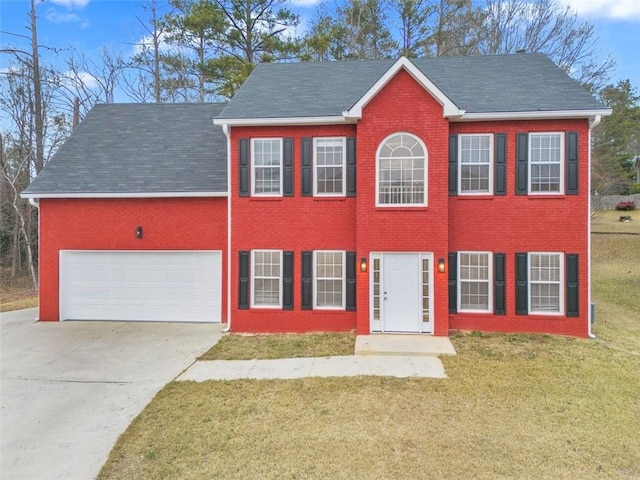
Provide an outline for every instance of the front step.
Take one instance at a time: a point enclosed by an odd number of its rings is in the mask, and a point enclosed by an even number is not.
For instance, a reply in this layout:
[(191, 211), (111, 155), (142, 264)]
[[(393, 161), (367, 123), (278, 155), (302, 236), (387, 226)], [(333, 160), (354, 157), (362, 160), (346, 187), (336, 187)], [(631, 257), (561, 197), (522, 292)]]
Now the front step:
[(426, 335), (378, 334), (372, 334), (368, 335), (360, 335), (356, 336), (355, 355), (387, 355), (410, 356), (429, 356), (436, 357), (440, 355), (456, 355), (456, 351), (448, 337)]

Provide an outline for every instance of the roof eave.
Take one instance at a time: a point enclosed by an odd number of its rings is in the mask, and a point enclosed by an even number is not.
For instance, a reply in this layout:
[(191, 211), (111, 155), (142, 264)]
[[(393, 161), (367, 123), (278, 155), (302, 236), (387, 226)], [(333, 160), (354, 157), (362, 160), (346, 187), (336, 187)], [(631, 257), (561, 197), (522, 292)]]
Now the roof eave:
[(70, 198), (92, 198), (96, 199), (107, 198), (179, 198), (224, 197), (228, 197), (228, 192), (223, 192), (91, 192), (57, 193), (21, 193), (21, 197), (27, 199), (38, 199), (55, 198), (59, 199)]
[(611, 109), (607, 108), (606, 109), (580, 110), (535, 111), (511, 112), (488, 112), (476, 113), (472, 112), (466, 113), (459, 117), (451, 120), (454, 121), (463, 122), (468, 121), (485, 121), (508, 120), (529, 120), (552, 119), (563, 119), (592, 118), (598, 116), (607, 116), (611, 114)]
[(296, 117), (260, 118), (215, 118), (213, 121), (214, 125), (223, 126), (278, 126), (301, 125), (328, 125), (354, 123), (354, 120), (341, 116)]

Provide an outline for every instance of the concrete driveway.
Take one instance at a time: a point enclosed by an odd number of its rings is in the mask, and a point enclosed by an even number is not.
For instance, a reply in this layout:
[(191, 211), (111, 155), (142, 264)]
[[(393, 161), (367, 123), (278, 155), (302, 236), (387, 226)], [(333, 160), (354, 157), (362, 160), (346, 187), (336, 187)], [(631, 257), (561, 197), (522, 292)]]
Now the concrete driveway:
[(1, 438), (0, 479), (90, 479), (96, 476), (118, 437), (164, 385), (175, 378), (221, 337), (220, 324), (139, 323), (117, 322), (35, 322), (36, 308), (3, 314), (0, 321), (1, 342), (0, 395), (1, 413), (0, 434)]

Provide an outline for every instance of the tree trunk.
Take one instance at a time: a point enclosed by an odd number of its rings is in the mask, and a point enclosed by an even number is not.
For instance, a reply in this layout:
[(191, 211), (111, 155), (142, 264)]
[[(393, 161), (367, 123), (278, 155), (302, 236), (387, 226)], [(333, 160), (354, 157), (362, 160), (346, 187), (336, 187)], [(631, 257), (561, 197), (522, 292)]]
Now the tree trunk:
[(44, 127), (43, 110), (41, 81), (39, 63), (39, 53), (37, 35), (37, 22), (35, 0), (31, 0), (30, 23), (31, 36), (32, 58), (33, 77), (34, 113), (36, 151), (35, 152), (35, 165), (36, 173), (40, 172), (44, 165)]

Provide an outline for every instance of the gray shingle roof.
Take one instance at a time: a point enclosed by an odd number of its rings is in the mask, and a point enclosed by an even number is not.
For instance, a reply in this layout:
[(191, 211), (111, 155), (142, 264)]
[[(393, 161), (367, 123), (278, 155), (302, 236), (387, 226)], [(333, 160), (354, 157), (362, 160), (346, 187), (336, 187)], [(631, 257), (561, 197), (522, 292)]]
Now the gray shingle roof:
[(220, 127), (213, 125), (213, 119), (223, 108), (225, 104), (107, 104), (95, 106), (37, 177), (23, 193), (29, 196), (68, 194), (76, 194), (223, 193), (227, 192), (227, 161), (226, 138)]
[[(411, 60), (457, 107), (469, 113), (522, 112), (580, 110), (591, 110), (605, 108), (543, 54), (514, 54), (510, 55), (428, 58)], [(281, 118), (339, 116), (354, 105), (363, 95), (393, 64), (394, 60), (274, 64), (259, 64), (245, 83), (220, 114), (217, 119)]]

